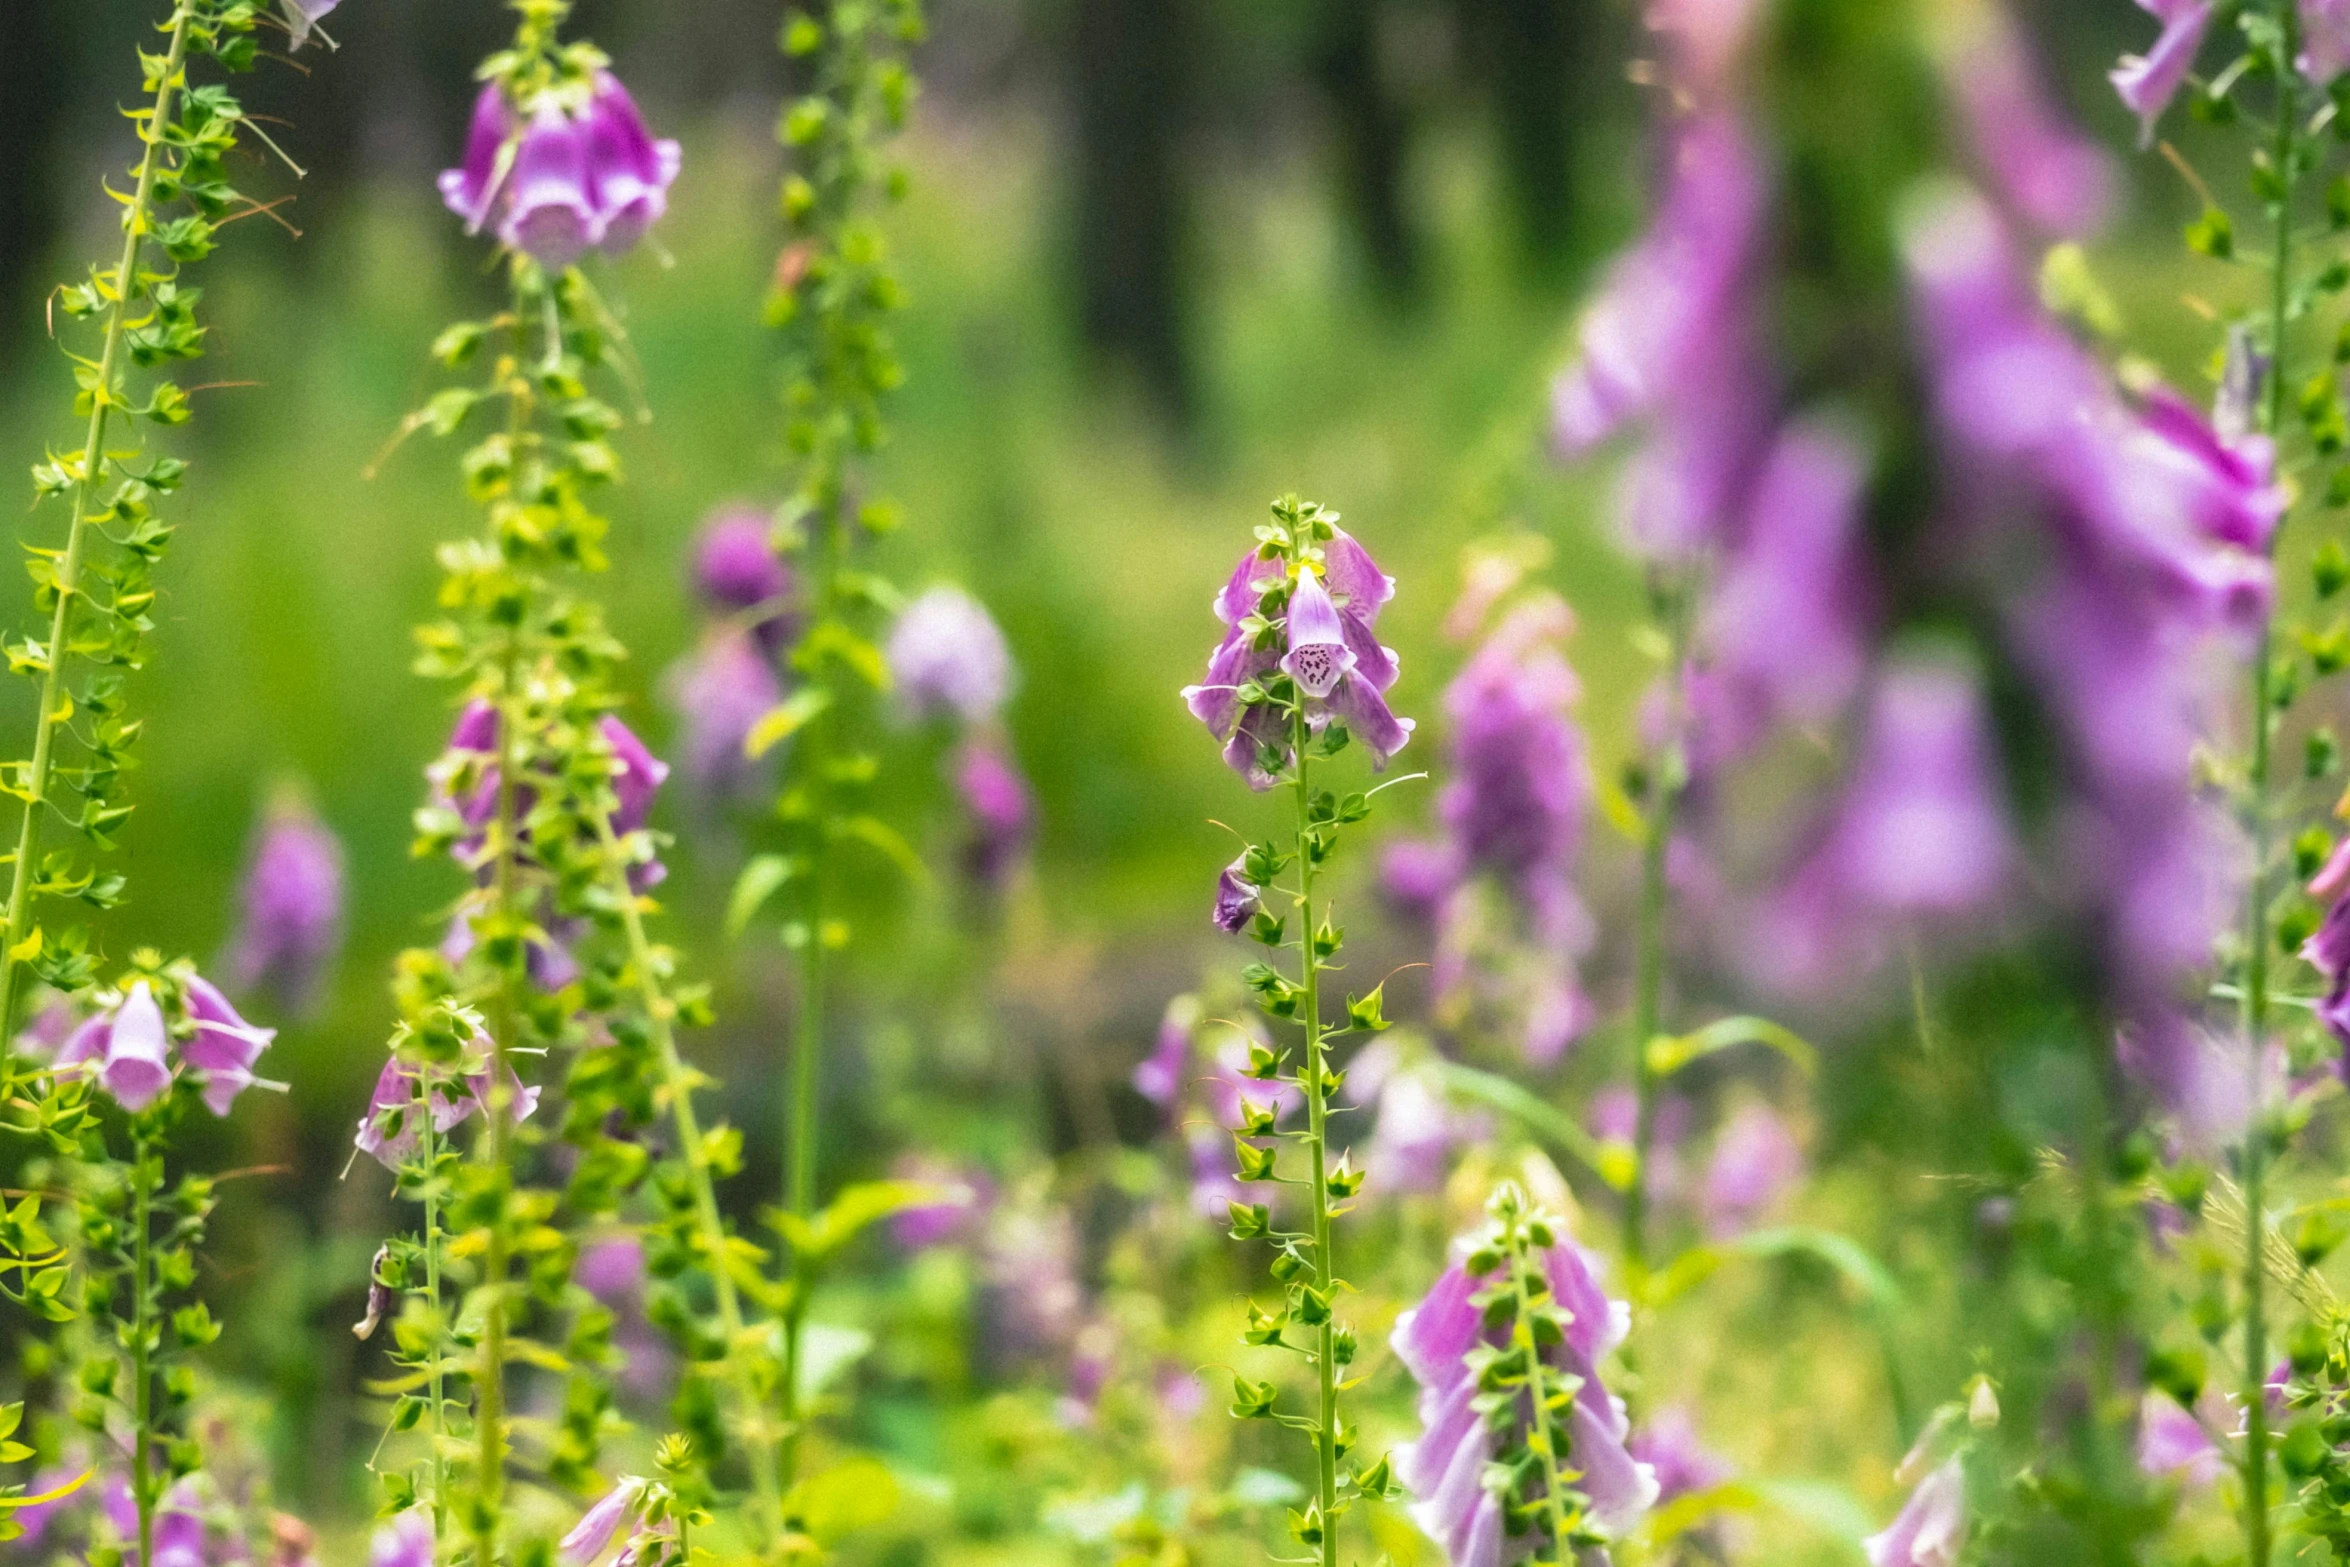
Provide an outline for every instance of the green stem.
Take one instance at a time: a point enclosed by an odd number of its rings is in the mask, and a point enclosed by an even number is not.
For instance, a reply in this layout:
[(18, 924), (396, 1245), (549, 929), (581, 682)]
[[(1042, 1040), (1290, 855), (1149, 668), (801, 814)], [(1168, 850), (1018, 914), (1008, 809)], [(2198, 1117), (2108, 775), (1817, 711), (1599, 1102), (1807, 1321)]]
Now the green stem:
[[(419, 1151), (427, 1177), (423, 1195), (424, 1215), (423, 1247), (427, 1294), (435, 1320), (443, 1309), (441, 1268), (443, 1240), (436, 1169), (439, 1155), (438, 1142), (434, 1121), (430, 1078), (420, 1082), (423, 1091), (414, 1112), (419, 1118)], [(436, 1551), (446, 1535), (448, 1480), (445, 1446), (445, 1345), (437, 1334), (430, 1345), (429, 1371), (431, 1466), (433, 1481), (432, 1513)]]
[(1668, 636), (1666, 740), (1650, 767), (1640, 892), (1636, 916), (1636, 971), (1631, 1036), (1636, 1104), (1633, 1176), (1623, 1207), (1623, 1247), (1631, 1279), (1636, 1285), (1648, 1268), (1647, 1229), (1649, 1158), (1655, 1137), (1660, 1096), (1647, 1048), (1662, 1026), (1666, 927), (1670, 908), (1669, 853), (1687, 768), (1680, 733), (1685, 705), (1685, 669), (1688, 653), (1687, 595), (1676, 590), (1664, 594)]
[[(2253, 750), (2248, 778), (2252, 865), (2246, 908), (2246, 953), (2240, 1008), (2252, 1108), (2243, 1166), (2247, 1222), (2243, 1278), (2245, 1321), (2242, 1396), (2246, 1413), (2244, 1526), (2248, 1567), (2269, 1567), (2273, 1551), (2270, 1509), (2270, 1431), (2266, 1400), (2267, 1362), (2265, 1279), (2267, 1148), (2265, 1053), (2270, 1007), (2271, 799), (2273, 707), (2271, 622), (2264, 616), (2257, 636), (2253, 684)], [(2289, 384), (2288, 343), (2291, 309), (2293, 192), (2297, 176), (2298, 96), (2294, 57), (2297, 52), (2298, 13), (2294, 0), (2275, 0), (2280, 45), (2274, 72), (2279, 94), (2274, 154), (2281, 193), (2277, 201), (2270, 299), (2270, 362), (2265, 422), (2272, 437), (2284, 430)]]
[(1537, 1298), (1530, 1286), (1527, 1241), (1522, 1217), (1511, 1219), (1509, 1255), (1516, 1306), (1513, 1331), (1519, 1346), (1528, 1358), (1528, 1390), (1533, 1406), (1531, 1420), (1537, 1439), (1535, 1449), (1542, 1465), (1546, 1505), (1550, 1517), (1552, 1544), (1549, 1561), (1563, 1562), (1573, 1526), (1565, 1500), (1568, 1485), (1544, 1379), (1545, 1368), (1531, 1321)]
[(663, 989), (645, 928), (640, 900), (631, 886), (609, 813), (599, 810), (592, 813), (600, 843), (605, 852), (607, 892), (620, 906), (629, 954), (669, 1097), (673, 1125), (686, 1163), (702, 1249), (707, 1257), (730, 1369), (753, 1449), (750, 1468), (765, 1545), (771, 1549), (780, 1527), (777, 1456), (755, 1392), (744, 1376), (744, 1320), (729, 1260), (729, 1239), (716, 1201), (712, 1171), (693, 1102), (694, 1082), (682, 1059), (675, 1032), (676, 1005)]
[(53, 768), (56, 735), (70, 701), (64, 693), (64, 669), (88, 534), (93, 525), (92, 504), (106, 458), (105, 439), (114, 402), (115, 379), (137, 289), (137, 270), (143, 242), (152, 227), (153, 189), (162, 163), (161, 127), (169, 121), (173, 102), (183, 83), (192, 0), (179, 0), (154, 101), (140, 133), (145, 144), (135, 192), (123, 216), (124, 242), (115, 274), (115, 297), (108, 313), (65, 549), (54, 571), (54, 604), (21, 821), (13, 863), (6, 917), (6, 956), (0, 956), (0, 1059), (12, 1052), (19, 1003), (17, 951), (27, 938), (33, 900), (32, 877)]
[(134, 1272), (132, 1342), (134, 1401), (132, 1483), (141, 1563), (153, 1563), (157, 1486), (152, 1470), (154, 1440), (152, 1391), (153, 1373), (151, 1340), (155, 1334), (151, 1244), (152, 1184), (149, 1143), (142, 1129), (133, 1131), (133, 1266)]
[(1316, 948), (1315, 864), (1309, 845), (1312, 828), (1308, 751), (1309, 733), (1302, 698), (1292, 717), (1293, 775), (1299, 868), (1300, 952), (1303, 999), (1304, 1057), (1299, 1074), (1308, 1113), (1307, 1145), (1310, 1154), (1315, 1287), (1331, 1306), (1317, 1330), (1317, 1496), (1322, 1519), (1321, 1561), (1324, 1567), (1337, 1567), (1337, 1402), (1335, 1353), (1337, 1277), (1333, 1248), (1327, 1155), (1327, 1078), (1319, 993), (1322, 962)]

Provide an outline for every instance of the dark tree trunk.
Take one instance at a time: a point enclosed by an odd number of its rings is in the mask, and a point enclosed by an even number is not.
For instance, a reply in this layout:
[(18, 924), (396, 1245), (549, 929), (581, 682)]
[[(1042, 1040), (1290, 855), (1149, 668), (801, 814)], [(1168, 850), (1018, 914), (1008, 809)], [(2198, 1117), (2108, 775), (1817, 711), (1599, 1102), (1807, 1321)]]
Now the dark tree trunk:
[(1416, 295), (1419, 278), (1419, 242), (1406, 210), (1403, 186), (1409, 139), (1407, 115), (1384, 79), (1379, 50), (1380, 7), (1376, 0), (1324, 0), (1313, 68), (1331, 111), (1342, 195), (1376, 280), (1392, 300), (1407, 301)]

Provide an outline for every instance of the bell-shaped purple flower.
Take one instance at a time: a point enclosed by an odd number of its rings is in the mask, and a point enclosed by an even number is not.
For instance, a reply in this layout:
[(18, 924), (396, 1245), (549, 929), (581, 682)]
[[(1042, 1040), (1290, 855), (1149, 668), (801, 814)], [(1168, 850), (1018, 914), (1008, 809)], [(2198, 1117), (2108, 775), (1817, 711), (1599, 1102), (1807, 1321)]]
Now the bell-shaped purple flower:
[(1805, 1172), (1802, 1148), (1779, 1114), (1760, 1102), (1744, 1105), (1718, 1133), (1700, 1192), (1700, 1206), (1708, 1235), (1718, 1240), (1734, 1236), (1761, 1221)]
[[(487, 1111), (491, 1080), (487, 1067), (454, 1079), (443, 1076), (431, 1078), (429, 1093), (420, 1094), (418, 1074), (395, 1057), (387, 1062), (375, 1086), (368, 1110), (359, 1122), (353, 1145), (391, 1170), (413, 1157), (422, 1142), (419, 1099), (428, 1107), (435, 1136), (445, 1136), (478, 1112)], [(509, 1065), (505, 1074), (510, 1118), (517, 1123), (528, 1119), (536, 1110), (541, 1093), (536, 1085), (525, 1085)]]
[(1317, 571), (1300, 571), (1290, 599), (1286, 616), (1287, 650), (1279, 665), (1310, 698), (1327, 699), (1340, 681), (1355, 668), (1355, 655), (1349, 650), (1336, 606)]
[(567, 268), (593, 246), (598, 236), (596, 200), (590, 185), (587, 133), (580, 124), (552, 103), (543, 105), (528, 121), (514, 155), (512, 172), (503, 197), (504, 210), (498, 224), (498, 236), (508, 247), (527, 254), (552, 272)]
[(2302, 49), (2295, 63), (2299, 72), (2317, 86), (2325, 87), (2350, 70), (2350, 0), (2298, 0)]
[(412, 1508), (399, 1514), (376, 1530), (371, 1539), (369, 1554), (369, 1567), (435, 1567), (435, 1534), (429, 1513), (424, 1508)]
[(59, 1051), (55, 1064), (63, 1068), (96, 1061), (96, 1082), (128, 1112), (143, 1111), (169, 1091), (173, 1080), (168, 1024), (147, 980), (134, 982), (119, 1000), (78, 1027)]
[(970, 725), (993, 720), (1010, 695), (1014, 678), (1013, 660), (1000, 630), (983, 605), (959, 587), (942, 583), (918, 596), (900, 614), (888, 638), (885, 656), (901, 705), (915, 718), (952, 718)]
[(697, 596), (711, 609), (736, 616), (761, 611), (754, 632), (761, 650), (772, 658), (778, 655), (796, 631), (795, 579), (788, 565), (777, 555), (771, 543), (768, 514), (754, 507), (732, 506), (718, 511), (704, 526), (695, 543), (692, 559), (692, 583)]
[(1966, 1532), (1964, 1471), (1958, 1458), (1950, 1459), (1923, 1479), (1890, 1528), (1862, 1542), (1871, 1567), (1955, 1567)]
[(1490, 1135), (1488, 1119), (1454, 1108), (1436, 1076), (1423, 1066), (1405, 1061), (1390, 1039), (1382, 1039), (1362, 1051), (1347, 1068), (1345, 1098), (1357, 1107), (1375, 1107), (1376, 1119), (1362, 1162), (1372, 1191), (1382, 1194), (1425, 1194), (1442, 1190), (1455, 1152)]
[(502, 84), (492, 80), (478, 94), (470, 119), (461, 167), (441, 172), (437, 183), (445, 204), (465, 221), (467, 234), (478, 233), (487, 223), (505, 179), (508, 145), (516, 129), (516, 120)]
[(292, 47), (297, 50), (306, 44), (312, 32), (323, 18), (337, 8), (341, 0), (284, 0), (284, 10)]
[(2189, 76), (2216, 11), (2214, 0), (2138, 0), (2139, 5), (2161, 23), (2161, 33), (2146, 55), (2125, 55), (2110, 77), (2123, 102), (2141, 121), (2141, 145), (2152, 145), (2155, 125)]
[(598, 721), (598, 730), (605, 744), (610, 748), (616, 765), (611, 780), (618, 801), (612, 824), (615, 832), (622, 835), (637, 832), (648, 826), (655, 797), (670, 773), (667, 764), (658, 759), (632, 730), (617, 717), (607, 715)]
[(1678, 1498), (1710, 1490), (1729, 1481), (1736, 1472), (1730, 1463), (1706, 1447), (1686, 1406), (1672, 1405), (1657, 1413), (1634, 1432), (1628, 1444), (1634, 1458), (1652, 1467), (1658, 1482), (1658, 1505), (1667, 1506)]
[(2142, 1401), (2135, 1456), (2142, 1473), (2155, 1478), (2174, 1476), (2191, 1489), (2204, 1489), (2214, 1484), (2227, 1467), (2226, 1459), (2196, 1416), (2160, 1392), (2149, 1390)]
[(240, 992), (265, 987), (291, 1009), (304, 1011), (314, 1002), (326, 970), (341, 946), (344, 910), (344, 866), (341, 842), (298, 798), (287, 796), (272, 804), (257, 836), (240, 889), (240, 922), (224, 963), (228, 984)]
[(1238, 934), (1246, 928), (1260, 908), (1263, 889), (1248, 880), (1246, 870), (1247, 855), (1243, 854), (1226, 867), (1219, 875), (1214, 904), (1213, 921), (1217, 928), (1231, 934)]
[(631, 96), (613, 74), (598, 71), (584, 125), (590, 185), (595, 200), (598, 245), (608, 254), (619, 255), (632, 248), (667, 211), (668, 191), (681, 169), (681, 148), (675, 140), (652, 138)]
[(745, 744), (754, 726), (782, 700), (782, 688), (771, 661), (762, 656), (750, 637), (732, 628), (720, 628), (671, 670), (665, 683), (668, 702), (679, 718), (678, 746), (684, 777), (693, 794), (704, 801), (748, 799), (757, 795), (771, 767), (747, 757)]
[[(1410, 1513), (1457, 1567), (1499, 1567), (1505, 1550), (1500, 1501), (1482, 1482), (1495, 1448), (1493, 1429), (1476, 1403), (1480, 1382), (1467, 1360), (1472, 1350), (1494, 1339), (1473, 1299), (1480, 1286), (1457, 1262), (1443, 1273), (1424, 1300), (1398, 1318), (1391, 1341), (1397, 1355), (1421, 1387), (1417, 1406), (1423, 1435), (1395, 1453), (1395, 1471), (1414, 1498)], [(1628, 1307), (1605, 1298), (1588, 1258), (1570, 1242), (1553, 1248), (1543, 1259), (1555, 1301), (1568, 1314), (1565, 1334), (1544, 1358), (1558, 1370), (1580, 1380), (1564, 1420), (1565, 1458), (1581, 1474), (1575, 1485), (1589, 1500), (1591, 1521), (1611, 1534), (1626, 1533), (1655, 1502), (1659, 1488), (1652, 1468), (1634, 1458), (1627, 1447), (1628, 1425), (1622, 1402), (1605, 1391), (1598, 1364), (1621, 1341), (1629, 1325)]]
[(218, 989), (199, 976), (190, 976), (184, 987), (184, 1005), (194, 1031), (181, 1048), (183, 1064), (204, 1074), (203, 1099), (215, 1115), (226, 1117), (237, 1095), (256, 1082), (251, 1070), (261, 1053), (274, 1041), (276, 1030), (248, 1024)]
[(1955, 19), (1941, 61), (1946, 88), (1954, 99), (1979, 169), (2004, 204), (2041, 233), (2080, 238), (2099, 229), (2113, 202), (2114, 172), (2104, 150), (2067, 120), (2024, 33), (2002, 6), (1969, 7)]
[(1201, 1012), (1195, 996), (1178, 996), (1166, 1007), (1151, 1053), (1135, 1067), (1131, 1080), (1134, 1090), (1159, 1107), (1173, 1110), (1181, 1095), (1190, 1065), (1193, 1036)]
[(975, 886), (994, 893), (1002, 890), (1025, 855), (1034, 831), (1034, 805), (1030, 790), (1015, 761), (993, 737), (981, 737), (959, 746), (952, 760), (952, 779), (964, 808), (968, 829), (962, 857), (965, 869)]
[(592, 1506), (559, 1543), (559, 1555), (571, 1567), (585, 1567), (603, 1554), (624, 1525), (632, 1524), (643, 1505), (648, 1483), (639, 1477), (623, 1476), (605, 1496)]

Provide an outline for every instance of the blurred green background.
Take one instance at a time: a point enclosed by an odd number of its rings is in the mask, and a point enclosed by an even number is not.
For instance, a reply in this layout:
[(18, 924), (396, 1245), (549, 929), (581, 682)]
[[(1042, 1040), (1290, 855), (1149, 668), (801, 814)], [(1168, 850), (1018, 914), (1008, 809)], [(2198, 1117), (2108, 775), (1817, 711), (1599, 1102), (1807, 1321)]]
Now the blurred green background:
[[(1337, 507), (1403, 585), (1383, 634), (1404, 653), (1399, 703), (1433, 740), (1441, 682), (1459, 655), (1437, 632), (1468, 542), (1522, 528), (1552, 541), (1548, 579), (1577, 606), (1589, 718), (1603, 767), (1620, 758), (1644, 663), (1629, 644), (1639, 582), (1608, 537), (1605, 470), (1559, 471), (1542, 454), (1547, 379), (1568, 355), (1577, 295), (1643, 212), (1646, 104), (1625, 70), (1643, 43), (1629, 0), (952, 0), (936, 7), (896, 244), (910, 300), (897, 328), (908, 375), (878, 479), (909, 519), (882, 554), (902, 583), (959, 578), (996, 611), (1023, 670), (1010, 724), (1042, 811), (1034, 876), (986, 929), (947, 886), (887, 909), (894, 938), (867, 946), (847, 1033), (914, 1059), (979, 1008), (1055, 1070), (1049, 1124), (1073, 1142), (1089, 1095), (1147, 1131), (1118, 1090), (1168, 998), (1221, 959), (1204, 917), (1207, 886), (1253, 807), (1175, 699), (1212, 643), (1207, 600), (1273, 495), (1293, 489)], [(474, 62), (505, 27), (492, 0), (348, 0), (328, 22), (342, 49), (265, 66), (247, 96), (309, 173), (287, 215), (303, 237), (248, 219), (202, 270), (213, 334), (195, 425), (164, 440), (196, 461), (166, 568), (153, 665), (134, 687), (149, 724), (123, 854), (134, 897), (107, 937), (210, 957), (222, 947), (254, 813), (277, 782), (298, 779), (349, 849), (350, 940), (321, 1013), (288, 1025), (269, 1067), (295, 1083), (197, 1156), (274, 1169), (241, 1184), (220, 1247), (234, 1364), (277, 1392), (270, 1419), (281, 1483), (310, 1505), (345, 1505), (370, 1433), (331, 1397), (356, 1363), (343, 1324), (388, 1208), (372, 1167), (339, 1183), (349, 1131), (382, 1060), (388, 964), (454, 891), (448, 865), (408, 858), (408, 819), (450, 716), (408, 668), (410, 626), (431, 610), (434, 541), (473, 529), (449, 448), (422, 437), (384, 455), (401, 417), (437, 384), (424, 345), (487, 295), (486, 255), (437, 204), (430, 175), (453, 158)], [(662, 743), (661, 674), (697, 637), (682, 556), (712, 505), (778, 492), (773, 346), (758, 318), (776, 247), (774, 112), (785, 82), (764, 0), (582, 0), (575, 31), (606, 44), (658, 132), (683, 138), (686, 168), (658, 240), (604, 279), (624, 310), (651, 420), (625, 433), (606, 597), (634, 657), (632, 721)], [(23, 468), (71, 432), (67, 365), (44, 339), (42, 295), (104, 248), (113, 211), (97, 182), (130, 158), (119, 117), (147, 7), (136, 0), (0, 0), (0, 446)], [(1820, 229), (1794, 263), (1880, 352), (1901, 327), (1886, 214), (1943, 151), (1917, 126), (1925, 0), (1791, 0), (1777, 8), (1781, 128)], [(670, 799), (672, 933), (720, 987), (720, 1025), (699, 1044), (765, 1168), (780, 1059), (780, 958), (763, 937), (730, 946), (718, 929), (740, 837)], [(2099, 74), (2147, 25), (2127, 0), (2046, 0), (2020, 9), (2084, 121), (2118, 149), (2130, 130)], [(2136, 319), (2195, 356), (2161, 237), (2174, 195), (2151, 189), (2099, 255)], [(897, 743), (889, 802), (947, 862), (955, 831), (924, 735)], [(853, 1065), (833, 1093), (839, 1123), (885, 1134), (831, 1140), (841, 1174), (936, 1131), (864, 1096)], [(1605, 919), (1626, 853), (1595, 824), (1586, 875)], [(1821, 1436), (1832, 1450), (1881, 1452), (1875, 1431)], [(256, 159), (245, 183), (273, 195), (294, 183)], [(999, 989), (966, 983), (998, 961), (1016, 978)], [(1897, 350), (1852, 378), (1899, 378)]]

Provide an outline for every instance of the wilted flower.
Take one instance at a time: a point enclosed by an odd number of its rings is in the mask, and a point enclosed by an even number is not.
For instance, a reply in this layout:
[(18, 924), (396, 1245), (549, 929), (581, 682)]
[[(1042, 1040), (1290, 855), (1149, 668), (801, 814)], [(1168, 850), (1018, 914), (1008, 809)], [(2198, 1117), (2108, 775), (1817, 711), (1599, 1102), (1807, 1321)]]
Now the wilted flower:
[(673, 667), (666, 683), (669, 702), (680, 718), (679, 752), (685, 777), (693, 792), (706, 799), (736, 798), (757, 793), (766, 768), (746, 755), (745, 745), (755, 725), (782, 700), (782, 689), (772, 663), (758, 652), (750, 636), (732, 627), (721, 627), (705, 638), (700, 648)]
[(1011, 654), (998, 627), (983, 605), (959, 587), (943, 583), (920, 594), (898, 616), (885, 647), (889, 671), (901, 704), (915, 718), (945, 717), (976, 725), (992, 719), (1010, 696), (1014, 675)]
[(625, 88), (609, 72), (598, 72), (583, 111), (576, 113), (550, 96), (525, 116), (516, 112), (501, 81), (487, 83), (475, 104), (462, 165), (440, 175), (439, 188), (448, 207), (466, 220), (469, 234), (494, 225), (500, 241), (559, 271), (593, 247), (615, 255), (628, 251), (666, 208), (667, 192), (681, 165), (678, 143), (651, 138)]
[[(1485, 1466), (1496, 1450), (1496, 1432), (1477, 1402), (1481, 1387), (1469, 1356), (1481, 1345), (1500, 1342), (1472, 1298), (1481, 1287), (1457, 1262), (1445, 1271), (1422, 1302), (1399, 1317), (1391, 1340), (1397, 1355), (1419, 1384), (1420, 1439), (1395, 1453), (1396, 1474), (1415, 1497), (1410, 1513), (1457, 1567), (1497, 1567), (1504, 1547), (1501, 1502), (1481, 1481)], [(1658, 1479), (1627, 1447), (1628, 1424), (1622, 1403), (1605, 1390), (1597, 1367), (1629, 1331), (1629, 1308), (1604, 1297), (1587, 1257), (1570, 1242), (1553, 1247), (1542, 1259), (1555, 1300), (1568, 1313), (1563, 1339), (1544, 1354), (1550, 1364), (1576, 1381), (1564, 1428), (1565, 1461), (1581, 1474), (1575, 1485), (1589, 1499), (1591, 1521), (1614, 1535), (1628, 1530), (1657, 1499)]]
[(2142, 146), (2152, 144), (2155, 125), (2187, 78), (2217, 9), (2212, 0), (2138, 0), (2139, 5), (2163, 25), (2158, 38), (2146, 55), (2125, 55), (2110, 76), (2124, 103), (2140, 118)]
[(341, 944), (344, 907), (344, 865), (340, 841), (297, 796), (285, 795), (273, 802), (258, 833), (241, 886), (241, 918), (224, 963), (229, 985), (240, 992), (265, 985), (288, 1007), (302, 1011), (314, 1000), (325, 971)]
[(1965, 1477), (1959, 1458), (1952, 1458), (1923, 1479), (1890, 1528), (1862, 1542), (1871, 1567), (1954, 1567), (1965, 1533)]
[(1271, 755), (1286, 767), (1291, 736), (1278, 708), (1268, 701), (1243, 702), (1242, 689), (1287, 672), (1300, 690), (1310, 731), (1318, 733), (1335, 720), (1369, 751), (1376, 771), (1407, 743), (1415, 723), (1392, 713), (1384, 697), (1399, 675), (1397, 654), (1379, 644), (1373, 632), (1380, 611), (1396, 587), (1352, 536), (1340, 530), (1322, 547), (1319, 565), (1301, 566), (1293, 583), (1287, 563), (1248, 552), (1213, 601), (1214, 612), (1227, 631), (1210, 659), (1206, 680), (1181, 692), (1190, 711), (1225, 745), (1225, 761), (1257, 790), (1271, 788), (1278, 770), (1265, 765)]
[(965, 868), (975, 885), (991, 891), (1002, 889), (1028, 848), (1034, 828), (1034, 804), (1026, 781), (1006, 749), (990, 735), (968, 740), (953, 753), (952, 774), (969, 829), (963, 856)]
[[(466, 1072), (461, 1078), (431, 1077), (429, 1095), (420, 1092), (418, 1074), (395, 1057), (383, 1068), (353, 1142), (357, 1148), (392, 1170), (414, 1155), (421, 1142), (422, 1129), (418, 1122), (418, 1101), (426, 1098), (436, 1136), (444, 1136), (477, 1112), (487, 1110), (492, 1078), (487, 1067)], [(524, 1084), (509, 1065), (505, 1075), (511, 1118), (518, 1123), (534, 1114), (540, 1095), (539, 1087)]]
[(1218, 877), (1212, 921), (1219, 929), (1236, 935), (1247, 927), (1260, 908), (1263, 889), (1249, 880), (1247, 873), (1247, 857), (1245, 853), (1227, 865)]
[(1706, 1231), (1718, 1240), (1754, 1226), (1803, 1175), (1804, 1163), (1802, 1148), (1784, 1122), (1771, 1108), (1758, 1102), (1744, 1105), (1718, 1133), (1699, 1196)]

